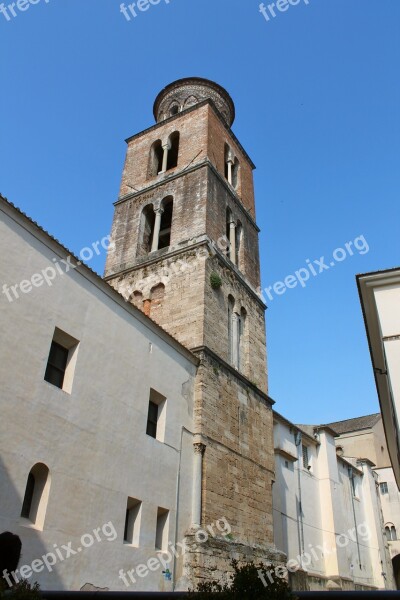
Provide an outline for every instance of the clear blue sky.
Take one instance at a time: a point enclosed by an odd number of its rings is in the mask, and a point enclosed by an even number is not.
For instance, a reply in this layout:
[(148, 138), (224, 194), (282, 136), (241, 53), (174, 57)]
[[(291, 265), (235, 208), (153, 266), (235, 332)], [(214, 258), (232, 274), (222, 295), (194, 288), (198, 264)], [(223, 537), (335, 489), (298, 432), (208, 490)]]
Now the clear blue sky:
[[(195, 75), (213, 79), (228, 89), (236, 104), (237, 116), (233, 129), (257, 165), (255, 176), (263, 287), (273, 285), (312, 261), (363, 235), (371, 248), (367, 254), (356, 254), (300, 286), (268, 301), (267, 322), (270, 392), (279, 411), (295, 422), (329, 422), (379, 410), (355, 280), (355, 274), (399, 265), (400, 112), (400, 0), (308, 0), (266, 21), (253, 0), (165, 0), (128, 22), (119, 10), (120, 0), (42, 0), (8, 20), (0, 13), (1, 94), (0, 99), (0, 191), (75, 252), (109, 233), (124, 159), (126, 137), (153, 124), (152, 103), (160, 88), (178, 78)], [(89, 265), (103, 273), (103, 256)]]

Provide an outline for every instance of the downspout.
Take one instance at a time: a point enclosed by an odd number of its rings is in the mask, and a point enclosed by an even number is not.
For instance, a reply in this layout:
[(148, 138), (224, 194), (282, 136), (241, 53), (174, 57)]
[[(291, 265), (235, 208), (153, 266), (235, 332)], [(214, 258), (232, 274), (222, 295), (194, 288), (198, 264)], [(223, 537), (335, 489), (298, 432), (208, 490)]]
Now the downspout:
[(351, 494), (353, 514), (355, 527), (355, 533), (357, 548), (359, 563), (359, 565), (360, 571), (362, 567), (361, 562), (360, 547), (358, 534), (356, 514), (355, 510), (354, 497), (354, 492), (355, 488), (354, 483), (354, 473), (352, 468), (348, 466), (348, 474), (351, 481), (352, 481), (351, 486)]
[(186, 427), (182, 426), (180, 444), (179, 455), (178, 470), (176, 484), (176, 512), (174, 544), (173, 561), (172, 586), (172, 591), (175, 591), (176, 583), (176, 565), (177, 555), (176, 557), (178, 529), (179, 521), (179, 499), (180, 489), (181, 467), (183, 437), (184, 431), (192, 436), (194, 436), (193, 432), (189, 431)]
[[(304, 529), (302, 509), (302, 501), (301, 478), (301, 471), (300, 473), (301, 465), (301, 455), (298, 461), (298, 467), (297, 471), (298, 475), (298, 501), (299, 511), (300, 539), (299, 538), (300, 546), (300, 556), (302, 557), (305, 551), (304, 546)], [(297, 448), (301, 445), (302, 441), (302, 435), (300, 431), (295, 432), (295, 444)]]

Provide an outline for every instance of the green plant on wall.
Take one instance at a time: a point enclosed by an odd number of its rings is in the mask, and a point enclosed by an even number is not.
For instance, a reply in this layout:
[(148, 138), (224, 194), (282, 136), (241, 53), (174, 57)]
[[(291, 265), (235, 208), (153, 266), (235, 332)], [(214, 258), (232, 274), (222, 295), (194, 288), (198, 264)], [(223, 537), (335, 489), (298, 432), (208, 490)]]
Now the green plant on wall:
[(222, 280), (220, 276), (215, 272), (213, 271), (210, 275), (210, 283), (212, 288), (215, 289), (219, 289), (222, 285)]

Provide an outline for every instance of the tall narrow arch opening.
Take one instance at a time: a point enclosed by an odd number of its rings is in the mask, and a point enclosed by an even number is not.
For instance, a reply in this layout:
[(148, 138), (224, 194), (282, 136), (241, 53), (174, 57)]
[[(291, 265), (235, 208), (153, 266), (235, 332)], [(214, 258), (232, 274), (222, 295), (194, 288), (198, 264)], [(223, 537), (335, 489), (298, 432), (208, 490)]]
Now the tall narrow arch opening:
[(50, 477), (48, 467), (42, 463), (37, 463), (31, 470), (28, 476), (25, 491), (21, 512), (21, 517), (28, 520), (39, 529), (43, 528), (49, 495), (50, 485)]
[(141, 215), (140, 226), (140, 231), (139, 242), (138, 255), (141, 256), (148, 254), (151, 250), (153, 234), (154, 234), (155, 217), (154, 208), (152, 204), (151, 204), (144, 207)]
[(232, 179), (231, 183), (235, 190), (238, 186), (239, 176), (239, 162), (237, 158), (235, 157), (232, 167)]
[(234, 307), (235, 301), (232, 295), (229, 295), (228, 298), (228, 362), (232, 365), (234, 361), (234, 343), (233, 326), (234, 318), (233, 320), (234, 311)]
[(236, 239), (235, 250), (235, 263), (240, 269), (242, 266), (242, 246), (243, 230), (242, 223), (238, 220), (236, 227), (235, 235)]
[(153, 177), (157, 176), (162, 170), (163, 160), (163, 149), (161, 140), (156, 140), (152, 145), (150, 151), (149, 161), (148, 176)]
[(231, 151), (229, 146), (226, 142), (224, 148), (224, 173), (225, 177), (229, 182), (229, 170), (230, 172), (229, 166), (229, 162)]
[(170, 148), (168, 152), (167, 165), (167, 170), (173, 169), (173, 168), (177, 167), (178, 163), (179, 150), (180, 138), (180, 132), (175, 132), (170, 135), (169, 140), (170, 144)]
[(173, 211), (173, 197), (170, 196), (164, 199), (162, 203), (163, 213), (161, 219), (161, 223), (160, 228), (158, 249), (166, 248), (170, 246), (172, 225)]
[(247, 314), (246, 310), (242, 306), (241, 310), (238, 325), (238, 366), (239, 370), (243, 372), (246, 366), (247, 350), (246, 334), (247, 318)]

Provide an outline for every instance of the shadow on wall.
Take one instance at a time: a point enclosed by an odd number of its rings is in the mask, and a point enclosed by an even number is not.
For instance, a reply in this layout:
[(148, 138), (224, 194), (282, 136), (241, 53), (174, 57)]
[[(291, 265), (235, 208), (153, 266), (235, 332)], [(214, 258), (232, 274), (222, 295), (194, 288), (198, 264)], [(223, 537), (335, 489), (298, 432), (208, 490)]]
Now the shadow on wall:
[[(1, 575), (5, 567), (8, 571), (13, 570), (14, 562), (20, 557), (16, 574), (17, 578), (22, 579), (19, 570), (26, 565), (31, 566), (33, 562), (41, 559), (48, 552), (41, 538), (41, 532), (34, 528), (22, 524), (21, 512), (24, 500), (17, 491), (11, 476), (0, 457), (0, 532), (4, 532), (0, 537), (0, 551)], [(53, 589), (63, 589), (62, 582), (57, 572), (57, 565), (55, 565), (51, 573)], [(32, 569), (25, 569), (25, 577), (31, 585), (42, 578), (40, 573), (32, 572)], [(4, 545), (12, 550), (11, 554), (3, 554)], [(22, 549), (18, 547), (18, 537), (22, 543)], [(14, 534), (11, 538), (9, 533)]]
[(392, 560), (393, 569), (395, 578), (396, 585), (396, 589), (399, 590), (400, 588), (400, 554), (397, 554)]

